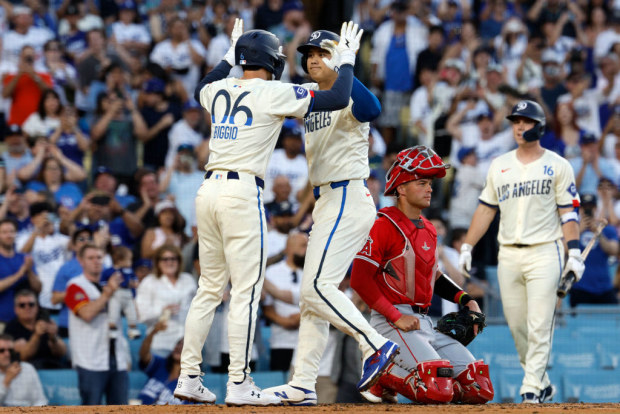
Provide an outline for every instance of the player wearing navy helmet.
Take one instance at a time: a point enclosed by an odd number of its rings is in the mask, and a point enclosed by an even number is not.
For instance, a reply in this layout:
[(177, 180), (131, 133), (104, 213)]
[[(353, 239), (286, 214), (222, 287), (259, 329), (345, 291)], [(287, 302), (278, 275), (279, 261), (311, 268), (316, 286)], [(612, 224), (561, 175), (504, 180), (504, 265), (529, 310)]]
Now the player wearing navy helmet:
[[(498, 277), (505, 318), (511, 331), (525, 373), (520, 392), (524, 403), (537, 403), (549, 401), (556, 392), (546, 372), (551, 349), (557, 286), (563, 273), (574, 271), (578, 281), (585, 268), (580, 253), (578, 216), (575, 210), (579, 203), (573, 170), (567, 160), (541, 146), (539, 140), (544, 132), (545, 117), (540, 104), (524, 99), (516, 104), (508, 118), (511, 122), (517, 148), (493, 160), (489, 168), (486, 183), (460, 253), (459, 264), (465, 274), (471, 269), (472, 248), (484, 234), (499, 210), (500, 214), (498, 268)], [(568, 242), (568, 259), (564, 264), (564, 246), (562, 237)]]
[[(211, 403), (217, 397), (202, 385), (200, 367), (204, 342), (210, 329), (216, 307), (221, 303), (223, 293), (229, 282), (232, 286), (228, 322), (228, 336), (230, 351), (229, 377), (225, 402), (229, 405), (271, 405), (281, 403), (279, 398), (261, 391), (251, 380), (249, 366), (258, 308), (264, 277), (267, 250), (265, 213), (263, 206), (263, 192), (265, 171), (285, 118), (289, 116), (301, 118), (314, 111), (330, 111), (347, 107), (350, 98), (356, 50), (359, 46), (357, 26), (352, 23), (343, 25), (342, 36), (349, 41), (337, 50), (343, 63), (338, 77), (330, 90), (314, 91), (302, 86), (282, 83), (277, 80), (281, 75), (284, 63), (278, 38), (266, 31), (255, 30), (242, 34), (242, 20), (237, 20), (231, 36), (232, 45), (222, 61), (200, 82), (195, 91), (195, 99), (211, 114), (212, 128), (209, 159), (205, 179), (196, 197), (196, 211), (201, 272), (198, 290), (192, 302), (186, 321), (184, 345), (181, 360), (181, 373), (175, 393), (176, 398)], [(243, 78), (225, 78), (235, 62), (243, 67)]]

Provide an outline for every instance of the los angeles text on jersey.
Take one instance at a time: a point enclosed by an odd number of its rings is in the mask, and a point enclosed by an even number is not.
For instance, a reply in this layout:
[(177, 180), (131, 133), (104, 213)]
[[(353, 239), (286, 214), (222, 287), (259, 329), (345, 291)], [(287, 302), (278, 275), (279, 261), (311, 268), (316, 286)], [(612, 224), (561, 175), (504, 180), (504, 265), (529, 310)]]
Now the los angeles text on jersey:
[(304, 122), (305, 124), (305, 133), (313, 132), (328, 126), (331, 125), (332, 118), (331, 117), (331, 111), (325, 111), (323, 112), (313, 112), (305, 118)]
[(510, 198), (517, 198), (525, 196), (542, 195), (546, 195), (550, 193), (552, 188), (552, 179), (537, 179), (535, 180), (529, 180), (521, 182), (508, 183), (496, 188), (499, 202), (503, 202)]

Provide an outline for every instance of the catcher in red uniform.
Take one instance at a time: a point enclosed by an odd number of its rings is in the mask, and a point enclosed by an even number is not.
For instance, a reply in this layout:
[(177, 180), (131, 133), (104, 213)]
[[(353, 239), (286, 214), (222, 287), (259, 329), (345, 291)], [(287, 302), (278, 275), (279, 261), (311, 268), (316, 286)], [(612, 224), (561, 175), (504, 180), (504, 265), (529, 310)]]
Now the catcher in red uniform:
[[(371, 402), (396, 401), (396, 392), (418, 403), (433, 404), (455, 402), (483, 404), (493, 399), (494, 393), (490, 378), (488, 365), (474, 357), (459, 341), (434, 329), (431, 318), (427, 315), (433, 293), (466, 307), (472, 315), (481, 315), (479, 305), (446, 275), (437, 269), (437, 236), (434, 226), (421, 215), (421, 211), (430, 205), (432, 178), (443, 178), (449, 168), (433, 150), (424, 146), (417, 146), (401, 151), (388, 173), (385, 194), (397, 196), (397, 206), (384, 208), (380, 210), (364, 247), (355, 257), (352, 270), (351, 285), (372, 309), (371, 324), (379, 333), (400, 345), (401, 352), (379, 381), (363, 395)], [(475, 335), (483, 327), (474, 324)]]

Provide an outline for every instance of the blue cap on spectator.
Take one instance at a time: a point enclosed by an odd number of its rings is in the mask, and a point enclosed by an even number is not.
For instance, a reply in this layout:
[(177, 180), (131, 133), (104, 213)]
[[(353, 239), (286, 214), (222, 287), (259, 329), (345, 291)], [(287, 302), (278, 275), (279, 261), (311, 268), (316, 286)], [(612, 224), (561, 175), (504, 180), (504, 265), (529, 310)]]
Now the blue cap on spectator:
[(303, 11), (304, 7), (302, 2), (298, 0), (289, 0), (284, 3), (282, 7), (282, 12), (285, 13), (289, 11)]
[(596, 195), (592, 194), (582, 194), (584, 195), (580, 195), (580, 202), (581, 206), (587, 206), (585, 205), (596, 206), (597, 204), (597, 199)]
[(140, 258), (142, 259), (138, 259), (135, 263), (134, 269), (139, 267), (143, 267), (152, 268), (153, 266), (152, 262), (150, 259)]
[(177, 152), (187, 151), (194, 152), (194, 146), (190, 144), (185, 143), (180, 145), (179, 145), (177, 149)]
[(293, 216), (293, 211), (292, 204), (288, 201), (283, 201), (279, 203), (270, 203), (270, 207), (269, 211), (272, 216)]
[(598, 141), (595, 135), (591, 133), (587, 132), (586, 132), (580, 137), (579, 144), (581, 145), (585, 145), (593, 143), (595, 143)]
[(17, 135), (22, 135), (22, 131), (21, 127), (17, 124), (10, 124), (12, 125), (7, 125), (5, 126), (4, 135), (6, 137)]
[(183, 111), (192, 110), (199, 110), (202, 108), (200, 104), (196, 102), (192, 97), (191, 99), (184, 103), (183, 107)]
[(96, 170), (94, 177), (96, 179), (99, 175), (104, 174), (108, 174), (114, 176), (113, 172), (108, 167), (104, 166), (99, 166)]
[(483, 119), (493, 119), (493, 113), (487, 109), (484, 109), (478, 113), (476, 117), (476, 121), (479, 121)]
[(296, 125), (292, 127), (283, 127), (282, 130), (282, 137), (294, 137), (301, 138), (302, 136), (302, 132), (300, 127)]
[(143, 88), (144, 92), (151, 93), (163, 93), (165, 89), (165, 85), (164, 81), (158, 78), (150, 78), (145, 84)]
[(120, 10), (136, 10), (136, 5), (134, 1), (130, 0), (123, 0), (118, 6)]
[(458, 160), (462, 163), (465, 157), (473, 153), (475, 153), (475, 147), (463, 147), (458, 151), (457, 156)]

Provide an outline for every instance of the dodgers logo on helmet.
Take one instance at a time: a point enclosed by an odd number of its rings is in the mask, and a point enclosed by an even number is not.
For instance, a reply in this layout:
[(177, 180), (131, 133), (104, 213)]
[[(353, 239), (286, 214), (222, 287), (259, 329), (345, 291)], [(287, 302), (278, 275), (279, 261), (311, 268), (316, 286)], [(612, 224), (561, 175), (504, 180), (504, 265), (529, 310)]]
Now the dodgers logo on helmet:
[(321, 32), (320, 31), (316, 31), (312, 33), (309, 39), (309, 41), (312, 41), (317, 39), (321, 36)]
[(521, 111), (527, 108), (527, 102), (523, 101), (522, 101), (517, 104), (517, 110)]

